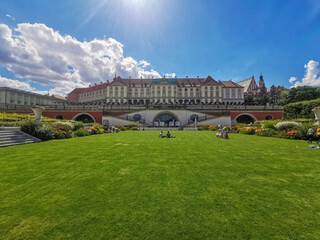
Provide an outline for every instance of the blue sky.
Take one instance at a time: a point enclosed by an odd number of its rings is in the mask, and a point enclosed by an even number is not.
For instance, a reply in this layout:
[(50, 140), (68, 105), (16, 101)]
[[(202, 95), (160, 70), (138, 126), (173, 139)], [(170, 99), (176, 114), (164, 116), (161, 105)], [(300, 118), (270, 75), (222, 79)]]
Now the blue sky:
[[(102, 75), (109, 79), (116, 71), (123, 75), (150, 74), (151, 68), (160, 75), (174, 73), (179, 77), (203, 77), (210, 75), (215, 79), (240, 81), (253, 75), (258, 79), (261, 71), (268, 87), (273, 84), (289, 87), (294, 85), (288, 82), (291, 77), (295, 77), (298, 81), (308, 83), (308, 79), (304, 80), (307, 69), (310, 76), (318, 73), (320, 58), (320, 1), (316, 0), (270, 0), (266, 1), (246, 0), (242, 1), (234, 0), (227, 1), (223, 0), (125, 0), (55, 0), (27, 1), (1, 0), (0, 7), (0, 23), (4, 24), (16, 34), (22, 36), (21, 32), (14, 31), (18, 24), (27, 23), (33, 24), (40, 23), (64, 36), (68, 35), (80, 42), (89, 42), (96, 38), (101, 40), (111, 38), (122, 44), (123, 57), (130, 57), (138, 62), (144, 60), (151, 64), (141, 70), (141, 66), (123, 67), (125, 63), (120, 66), (115, 63), (114, 68), (105, 66), (103, 74), (98, 77), (86, 75), (79, 73), (80, 80), (69, 79), (56, 78), (46, 83), (47, 74), (43, 73), (43, 79), (39, 79), (39, 74), (35, 77), (21, 70), (23, 62), (18, 67), (10, 68), (10, 63), (2, 55), (0, 44), (0, 77), (27, 82), (33, 88), (37, 90), (46, 90), (54, 88), (60, 89), (55, 92), (63, 92), (62, 88), (69, 81), (75, 81), (69, 88), (95, 82)], [(310, 82), (320, 81), (318, 76)], [(67, 62), (74, 62), (69, 55)], [(59, 56), (63, 55), (62, 51)]]

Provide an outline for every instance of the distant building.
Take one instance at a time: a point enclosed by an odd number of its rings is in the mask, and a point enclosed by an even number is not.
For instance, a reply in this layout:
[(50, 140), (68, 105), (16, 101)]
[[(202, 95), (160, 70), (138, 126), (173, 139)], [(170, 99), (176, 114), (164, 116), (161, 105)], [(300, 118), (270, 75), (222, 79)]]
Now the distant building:
[(210, 75), (206, 78), (164, 78), (152, 79), (154, 78), (145, 79), (141, 78), (137, 79), (116, 77), (112, 82), (101, 83), (97, 85), (86, 88), (77, 88), (68, 94), (68, 101), (85, 102), (99, 101), (103, 100), (107, 103), (130, 104), (197, 104), (201, 103), (206, 104), (240, 104), (244, 102), (244, 87), (232, 81), (216, 81)]
[(266, 91), (266, 88), (263, 77), (261, 74), (259, 81), (259, 86), (258, 86), (254, 77), (253, 75), (252, 77), (239, 82), (237, 83), (240, 85), (244, 87), (244, 94), (247, 95), (257, 95), (263, 91)]
[[(23, 106), (44, 105), (53, 105), (59, 103), (65, 102), (68, 100), (67, 99), (60, 96), (55, 96), (43, 95), (35, 93), (25, 91), (11, 88), (7, 87), (0, 87), (0, 102), (1, 106), (10, 106), (8, 105)], [(1, 107), (4, 108), (6, 107)]]
[[(259, 94), (263, 92), (270, 92), (271, 88), (266, 88), (266, 86), (262, 75), (260, 75), (259, 80), (259, 84), (258, 86), (254, 77), (255, 76), (253, 76), (247, 79), (241, 81), (236, 83), (244, 87), (244, 94), (246, 95), (250, 95), (254, 96)], [(282, 84), (282, 86), (273, 86), (275, 91), (286, 91), (289, 89), (285, 88)]]

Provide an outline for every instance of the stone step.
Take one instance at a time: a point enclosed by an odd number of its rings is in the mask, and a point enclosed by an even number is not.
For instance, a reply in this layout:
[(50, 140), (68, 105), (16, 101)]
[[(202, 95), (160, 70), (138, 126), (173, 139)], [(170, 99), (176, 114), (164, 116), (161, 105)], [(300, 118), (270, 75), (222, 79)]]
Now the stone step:
[(4, 142), (0, 142), (0, 147), (4, 147), (8, 146), (17, 145), (23, 144), (34, 143), (34, 141), (30, 140), (26, 141), (20, 142), (11, 142), (13, 141), (9, 142), (10, 141)]
[(27, 136), (21, 135), (23, 136), (18, 135), (16, 136), (10, 136), (0, 137), (0, 143), (1, 141), (12, 140), (18, 140), (16, 141), (20, 140), (23, 140), (28, 139), (33, 140), (33, 139)]
[(0, 132), (0, 147), (2, 147), (14, 145), (29, 143), (33, 143), (41, 141), (40, 140), (29, 135), (20, 131), (18, 130), (20, 129), (1, 129)]

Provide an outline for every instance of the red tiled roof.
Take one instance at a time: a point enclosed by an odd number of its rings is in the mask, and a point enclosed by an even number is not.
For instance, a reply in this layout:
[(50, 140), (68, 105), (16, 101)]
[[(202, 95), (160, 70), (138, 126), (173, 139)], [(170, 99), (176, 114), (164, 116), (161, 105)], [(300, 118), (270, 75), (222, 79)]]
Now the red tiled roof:
[(75, 88), (74, 90), (69, 93), (70, 94), (79, 94), (83, 92), (86, 88)]
[(219, 81), (219, 83), (221, 83), (224, 87), (233, 88), (242, 88), (244, 87), (240, 85), (236, 83), (235, 83), (231, 80), (227, 81)]
[(86, 93), (102, 89), (106, 89), (106, 87), (110, 84), (106, 83), (100, 83), (102, 84), (98, 84), (87, 88), (83, 88), (81, 92), (77, 93), (79, 94), (82, 93)]

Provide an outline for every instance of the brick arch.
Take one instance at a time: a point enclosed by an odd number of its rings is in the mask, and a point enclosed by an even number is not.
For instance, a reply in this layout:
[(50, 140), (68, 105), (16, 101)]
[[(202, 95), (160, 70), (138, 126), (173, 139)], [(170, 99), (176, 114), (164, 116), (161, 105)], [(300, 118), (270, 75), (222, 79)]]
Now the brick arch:
[(75, 115), (72, 119), (72, 120), (76, 120), (76, 118), (82, 115), (86, 115), (92, 118), (95, 123), (97, 121), (95, 119), (91, 114), (87, 113), (83, 112), (85, 113), (79, 113)]
[(153, 117), (153, 118), (152, 122), (156, 122), (155, 121), (159, 116), (164, 115), (169, 115), (175, 118), (178, 123), (180, 120), (178, 116), (174, 113), (170, 111), (162, 111), (158, 113)]
[(247, 116), (251, 117), (254, 121), (257, 121), (257, 118), (253, 115), (249, 113), (242, 113), (238, 115), (234, 118), (236, 120), (238, 117), (243, 116)]

